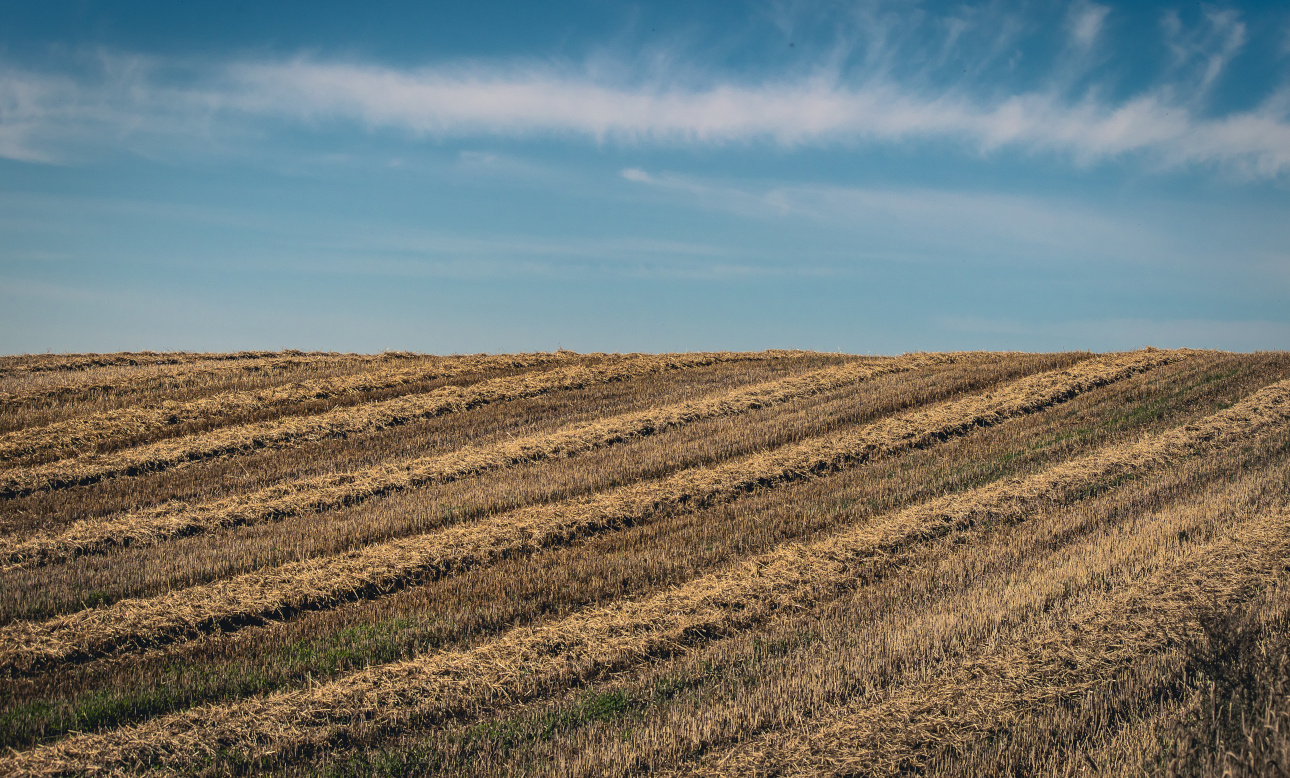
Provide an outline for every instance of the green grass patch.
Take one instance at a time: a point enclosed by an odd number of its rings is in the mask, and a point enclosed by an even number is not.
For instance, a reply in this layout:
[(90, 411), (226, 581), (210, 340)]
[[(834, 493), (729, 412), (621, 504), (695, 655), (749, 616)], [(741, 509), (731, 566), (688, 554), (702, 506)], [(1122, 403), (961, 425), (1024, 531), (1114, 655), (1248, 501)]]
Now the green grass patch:
[(288, 644), (277, 651), (277, 656), (289, 666), (306, 669), (310, 672), (331, 675), (344, 671), (395, 661), (410, 653), (409, 641), (399, 640), (401, 634), (408, 632), (414, 625), (410, 619), (395, 619), (372, 626), (364, 625), (356, 626), (322, 638)]
[(23, 748), (60, 738), (77, 731), (92, 731), (126, 725), (208, 703), (238, 699), (293, 686), (309, 678), (329, 677), (377, 664), (389, 663), (426, 649), (428, 623), (406, 619), (395, 619), (372, 626), (356, 626), (325, 637), (288, 643), (257, 661), (236, 661), (215, 665), (172, 664), (158, 671), (158, 681), (146, 687), (131, 690), (101, 689), (59, 700), (21, 703), (0, 714), (0, 748)]
[(270, 680), (253, 668), (230, 668), (231, 672), (217, 678), (202, 674), (195, 684), (187, 669), (172, 665), (161, 672), (161, 680), (153, 686), (124, 693), (113, 690), (100, 690), (63, 701), (39, 701), (20, 704), (0, 715), (0, 748), (22, 748), (57, 739), (73, 732), (106, 729), (126, 725), (216, 699), (245, 696), (266, 690)]
[[(1166, 416), (1191, 395), (1216, 383), (1240, 375), (1244, 370), (1237, 368), (1228, 370), (1218, 371), (1201, 376), (1198, 380), (1174, 390), (1166, 395), (1148, 400), (1115, 413), (1105, 423), (1108, 427), (1119, 428), (1128, 427), (1152, 423)], [(1231, 407), (1232, 403), (1221, 400), (1215, 402), (1219, 410)]]
[(666, 675), (655, 679), (651, 685), (635, 689), (621, 687), (588, 690), (570, 705), (554, 710), (526, 713), (467, 726), (438, 738), (437, 742), (359, 749), (340, 761), (307, 770), (308, 774), (340, 778), (371, 775), (379, 776), (456, 775), (482, 760), (508, 760), (508, 771), (520, 774), (537, 761), (535, 755), (527, 754), (536, 744), (570, 735), (577, 730), (597, 724), (619, 724), (621, 740), (631, 740), (634, 723), (648, 710), (663, 708), (695, 695), (703, 696), (706, 689), (718, 683), (745, 680), (754, 667), (782, 659), (816, 641), (819, 636), (803, 630), (771, 640), (754, 638), (748, 651), (717, 667), (708, 661), (696, 674)]

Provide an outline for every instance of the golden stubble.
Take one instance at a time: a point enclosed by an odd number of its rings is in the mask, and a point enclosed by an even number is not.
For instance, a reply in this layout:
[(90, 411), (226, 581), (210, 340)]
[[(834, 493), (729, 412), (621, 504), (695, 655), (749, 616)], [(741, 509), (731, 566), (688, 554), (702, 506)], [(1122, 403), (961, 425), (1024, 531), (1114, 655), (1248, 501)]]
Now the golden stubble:
[[(224, 428), (101, 455), (90, 454), (42, 465), (9, 469), (0, 475), (0, 497), (14, 497), (108, 479), (159, 471), (189, 463), (269, 449), (281, 449), (390, 428), (422, 419), (462, 412), (493, 403), (623, 380), (670, 370), (682, 370), (724, 362), (778, 358), (777, 351), (757, 354), (703, 354), (664, 356), (627, 356), (610, 359), (601, 364), (558, 367), (546, 371), (492, 379), (467, 386), (447, 386), (430, 392), (323, 412), (313, 416), (297, 416)], [(126, 412), (146, 421), (153, 412), (135, 408)]]
[(65, 659), (133, 649), (257, 621), (274, 615), (330, 607), (355, 598), (370, 598), (405, 586), (571, 542), (586, 536), (644, 522), (664, 511), (694, 508), (732, 499), (753, 489), (768, 488), (834, 472), (882, 456), (933, 444), (975, 428), (994, 425), (1040, 410), (1094, 388), (1188, 357), (1184, 352), (1142, 352), (1086, 361), (1067, 369), (1024, 378), (990, 392), (905, 413), (864, 426), (713, 466), (688, 469), (654, 482), (634, 484), (587, 497), (531, 507), (430, 534), (373, 545), (349, 553), (289, 564), (144, 599), (131, 599), (37, 623), (19, 622), (0, 628), (0, 666), (23, 672)]
[[(251, 756), (324, 744), (342, 728), (365, 736), (456, 711), (482, 698), (508, 699), (542, 683), (568, 683), (641, 663), (651, 656), (679, 651), (745, 627), (777, 611), (810, 608), (865, 577), (894, 551), (985, 521), (1015, 522), (1034, 512), (1076, 498), (1091, 486), (1161, 470), (1184, 458), (1233, 445), (1286, 426), (1290, 388), (1284, 382), (1259, 392), (1236, 406), (1187, 427), (1130, 444), (1109, 447), (1024, 479), (1012, 479), (912, 508), (817, 543), (791, 545), (638, 602), (625, 602), (590, 610), (552, 624), (516, 630), (473, 650), (434, 654), (357, 673), (317, 687), (196, 710), (101, 735), (80, 736), (22, 755), (24, 769), (81, 769), (90, 764), (124, 768), (149, 763), (183, 766), (223, 748)], [(952, 676), (982, 686), (1016, 681), (1015, 667), (1032, 668), (1034, 677), (1061, 680), (1061, 690), (1026, 696), (1030, 681), (1015, 682), (1021, 704), (1077, 692), (1090, 681), (1061, 675), (1072, 663), (1090, 677), (1169, 635), (1169, 625), (1190, 626), (1199, 592), (1221, 599), (1268, 576), (1283, 552), (1286, 511), (1272, 511), (1240, 526), (1235, 535), (1207, 544), (1155, 576), (1115, 593), (1111, 605), (1086, 609), (1067, 633), (1045, 635), (1016, 650), (956, 665)], [(1001, 694), (991, 685), (976, 703), (961, 689), (930, 696), (920, 687), (900, 697), (919, 711), (937, 711), (946, 700), (963, 702), (963, 716), (999, 715)], [(776, 753), (769, 737), (749, 744), (750, 760)], [(842, 739), (856, 718), (847, 715), (830, 726), (829, 732)], [(1151, 614), (1154, 621), (1133, 622), (1124, 641), (1125, 614)], [(731, 753), (714, 769), (739, 771), (738, 754)], [(945, 718), (927, 714), (928, 726), (942, 733)], [(1069, 638), (1071, 632), (1095, 636), (1083, 642)], [(1241, 553), (1250, 546), (1262, 549), (1260, 554)], [(965, 726), (962, 737), (973, 737), (975, 730)], [(869, 716), (887, 725), (893, 720)]]

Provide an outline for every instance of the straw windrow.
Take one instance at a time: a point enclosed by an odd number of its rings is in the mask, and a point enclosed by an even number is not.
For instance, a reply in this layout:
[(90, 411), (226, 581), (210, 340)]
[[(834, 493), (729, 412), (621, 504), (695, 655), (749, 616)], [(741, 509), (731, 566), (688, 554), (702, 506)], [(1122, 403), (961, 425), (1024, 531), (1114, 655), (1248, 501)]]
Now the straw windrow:
[(161, 643), (217, 629), (226, 629), (304, 610), (327, 608), (354, 598), (367, 598), (474, 567), (568, 543), (585, 536), (645, 522), (662, 511), (681, 508), (689, 510), (730, 499), (754, 489), (795, 482), (860, 464), (874, 457), (934, 444), (956, 435), (1044, 409), (1079, 394), (1186, 357), (1187, 353), (1154, 351), (1090, 360), (1068, 369), (1031, 376), (987, 393), (900, 415), (847, 432), (814, 439), (712, 467), (685, 470), (651, 484), (635, 485), (580, 499), (522, 509), (481, 522), (368, 547), (345, 554), (309, 560), (184, 589), (148, 599), (124, 600), (105, 608), (87, 610), (39, 623), (19, 622), (0, 629), (0, 667), (26, 673), (50, 663)]
[(291, 356), (337, 356), (326, 352), (303, 352), (296, 350), (279, 351), (247, 351), (223, 353), (161, 352), (125, 352), (110, 354), (92, 354), (24, 355), (0, 358), (0, 376), (23, 373), (58, 372), (72, 372), (101, 367), (119, 367), (151, 365), (178, 365), (208, 362), (227, 362)]
[(176, 538), (353, 505), (371, 498), (427, 485), (447, 482), (546, 459), (571, 457), (708, 419), (733, 416), (834, 390), (882, 376), (955, 361), (958, 355), (912, 355), (889, 360), (846, 364), (736, 390), (706, 400), (690, 401), (571, 426), (553, 433), (510, 440), (490, 446), (469, 446), (448, 454), (426, 457), (398, 465), (382, 464), (356, 472), (326, 475), (279, 485), (209, 503), (167, 505), (114, 517), (81, 522), (62, 532), (8, 545), (0, 538), (0, 559), (14, 565), (42, 565), (126, 546), (136, 548)]
[[(563, 353), (527, 355), (448, 357), (404, 369), (384, 369), (340, 377), (303, 381), (256, 391), (230, 391), (184, 402), (166, 401), (152, 405), (128, 407), (59, 421), (36, 428), (25, 429), (0, 435), (0, 462), (40, 455), (55, 455), (60, 458), (88, 452), (96, 448), (190, 424), (214, 421), (253, 411), (289, 411), (295, 406), (321, 400), (332, 400), (488, 370), (535, 367), (570, 361)], [(36, 398), (56, 397), (59, 387), (26, 394), (0, 398), (0, 408), (8, 408)]]
[(1290, 509), (1282, 507), (1243, 522), (1225, 537), (1198, 547), (1173, 564), (1132, 586), (1118, 589), (1078, 606), (1066, 625), (1018, 643), (1008, 643), (950, 666), (936, 678), (900, 689), (883, 701), (837, 711), (805, 727), (775, 731), (710, 756), (702, 763), (679, 773), (704, 776), (858, 774), (902, 774), (920, 769), (929, 753), (946, 748), (962, 749), (1021, 720), (1030, 710), (1087, 693), (1110, 680), (1117, 670), (1201, 633), (1199, 619), (1206, 611), (1231, 607), (1249, 592), (1268, 588), (1282, 575), (1290, 548)]
[(448, 386), (422, 394), (329, 411), (315, 416), (290, 418), (236, 426), (102, 455), (91, 455), (39, 466), (9, 470), (0, 479), (0, 498), (13, 498), (37, 492), (97, 482), (105, 479), (165, 470), (188, 463), (265, 449), (282, 449), (317, 441), (373, 432), (423, 419), (469, 410), (491, 403), (528, 398), (552, 392), (572, 390), (666, 371), (691, 369), (726, 362), (782, 358), (786, 352), (763, 352), (754, 354), (721, 353), (656, 356), (634, 356), (612, 359), (601, 365), (560, 367), (541, 373), (493, 379), (465, 387)]
[[(435, 720), (494, 701), (509, 700), (635, 665), (652, 655), (682, 650), (743, 628), (784, 606), (802, 607), (835, 596), (838, 591), (870, 576), (892, 549), (985, 518), (1007, 521), (1087, 493), (1088, 486), (1128, 474), (1145, 474), (1185, 457), (1226, 447), (1285, 426), (1290, 417), (1290, 382), (1283, 382), (1201, 422), (1130, 445), (1109, 447), (1026, 479), (1014, 479), (907, 510), (877, 524), (852, 529), (823, 542), (788, 546), (751, 560), (744, 566), (709, 575), (640, 602), (624, 602), (580, 613), (544, 627), (518, 629), (473, 650), (440, 653), (366, 670), (321, 686), (175, 714), (123, 730), (76, 737), (12, 757), (12, 768), (34, 771), (81, 770), (97, 767), (137, 768), (149, 764), (183, 768), (223, 750), (247, 758), (321, 746), (340, 734), (367, 736)], [(1165, 575), (1114, 601), (1156, 611), (1162, 580), (1166, 591), (1156, 628), (1185, 622), (1197, 590), (1221, 598), (1265, 574), (1284, 552), (1284, 529), (1290, 515), (1282, 512), (1248, 525), (1237, 540), (1267, 540), (1258, 559), (1237, 558), (1240, 542), (1204, 548)], [(1093, 673), (1108, 666), (1099, 656), (1106, 646), (1068, 641), (1065, 634), (1029, 653), (1023, 648), (1000, 660), (973, 664), (955, 676), (971, 685), (985, 670), (997, 676), (1020, 658), (1031, 663), (1014, 666), (1052, 668), (1065, 693), (1074, 687), (1056, 672), (1073, 662)], [(1096, 610), (1081, 626), (1087, 635), (1115, 634), (1123, 609), (1108, 616)], [(1161, 639), (1150, 627), (1135, 623), (1129, 638)], [(1142, 645), (1116, 643), (1112, 663)], [(933, 698), (952, 702), (956, 695)]]
[(285, 353), (271, 357), (172, 365), (117, 366), (111, 365), (60, 375), (20, 374), (16, 376), (0, 376), (0, 385), (9, 388), (0, 392), (0, 412), (13, 413), (23, 409), (54, 405), (73, 405), (109, 395), (121, 396), (136, 393), (149, 397), (159, 392), (164, 395), (192, 387), (256, 376), (284, 377), (290, 373), (322, 370), (338, 367), (388, 366), (392, 364), (455, 358), (427, 356), (397, 352), (385, 352), (376, 355), (338, 354), (304, 356)]

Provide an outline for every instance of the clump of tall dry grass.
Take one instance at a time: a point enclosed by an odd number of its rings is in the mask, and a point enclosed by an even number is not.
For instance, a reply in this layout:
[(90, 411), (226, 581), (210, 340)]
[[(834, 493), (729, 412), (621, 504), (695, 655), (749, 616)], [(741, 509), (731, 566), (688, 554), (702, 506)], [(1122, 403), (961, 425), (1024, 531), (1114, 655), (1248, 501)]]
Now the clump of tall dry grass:
[(88, 455), (44, 465), (9, 470), (0, 477), (0, 498), (10, 498), (114, 478), (164, 470), (187, 463), (259, 450), (288, 448), (310, 442), (375, 431), (428, 418), (470, 410), (488, 404), (623, 380), (664, 371), (689, 369), (724, 362), (783, 358), (786, 352), (763, 352), (756, 354), (719, 353), (660, 356), (631, 356), (607, 360), (600, 365), (559, 367), (540, 373), (493, 379), (466, 387), (448, 386), (431, 392), (347, 408), (340, 408), (314, 416), (293, 417), (226, 428), (101, 455)]
[(580, 424), (548, 434), (513, 439), (490, 446), (467, 446), (448, 454), (421, 458), (402, 465), (379, 464), (361, 471), (304, 479), (209, 503), (165, 505), (110, 518), (83, 521), (59, 533), (32, 538), (15, 545), (0, 537), (0, 558), (12, 564), (48, 564), (124, 546), (137, 547), (184, 536), (353, 505), (373, 497), (552, 458), (567, 458), (712, 418), (733, 416), (852, 385), (876, 377), (955, 361), (955, 355), (914, 355), (880, 362), (841, 365), (733, 391), (717, 397), (666, 406)]
[(378, 544), (341, 555), (303, 561), (144, 599), (123, 600), (105, 608), (83, 611), (40, 623), (18, 622), (0, 629), (0, 666), (24, 673), (49, 663), (174, 640), (180, 637), (309, 609), (325, 608), (355, 597), (369, 597), (451, 573), (570, 542), (584, 536), (642, 522), (664, 510), (688, 509), (734, 498), (753, 489), (771, 487), (833, 472), (879, 456), (933, 444), (977, 427), (990, 426), (1043, 409), (1087, 391), (1186, 357), (1188, 353), (1151, 351), (1102, 358), (1016, 381), (994, 391), (891, 417), (852, 431), (802, 442), (716, 466), (686, 470), (650, 484), (635, 484), (584, 498), (528, 508), (435, 533)]

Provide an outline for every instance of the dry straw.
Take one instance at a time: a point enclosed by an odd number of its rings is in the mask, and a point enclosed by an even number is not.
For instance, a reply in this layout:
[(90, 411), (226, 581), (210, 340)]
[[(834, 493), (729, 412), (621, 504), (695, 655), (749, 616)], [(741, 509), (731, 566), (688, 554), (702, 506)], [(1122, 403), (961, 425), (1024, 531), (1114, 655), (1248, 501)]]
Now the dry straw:
[[(251, 376), (284, 376), (288, 373), (327, 368), (364, 368), (378, 371), (340, 378), (302, 381), (270, 389), (254, 391), (227, 391), (190, 402), (167, 401), (139, 408), (98, 413), (29, 430), (33, 439), (24, 443), (10, 433), (0, 438), (0, 461), (51, 449), (61, 453), (81, 448), (100, 446), (115, 438), (130, 437), (179, 423), (209, 420), (241, 412), (285, 407), (314, 399), (326, 399), (403, 385), (411, 381), (454, 376), (466, 372), (513, 366), (522, 367), (556, 361), (563, 355), (472, 356), (424, 357), (395, 352), (373, 355), (293, 356), (168, 366), (126, 372), (116, 367), (107, 377), (99, 372), (75, 373), (56, 383), (44, 382), (26, 391), (0, 392), (0, 412), (14, 412), (23, 408), (82, 402), (98, 396), (120, 396), (135, 392), (173, 391), (218, 381)], [(416, 364), (416, 369), (395, 370), (400, 365)], [(165, 412), (160, 418), (148, 411)]]
[(87, 658), (118, 650), (130, 650), (307, 610), (327, 608), (357, 598), (368, 598), (478, 566), (564, 544), (585, 536), (648, 521), (665, 509), (695, 510), (759, 488), (772, 487), (834, 472), (878, 456), (934, 444), (978, 427), (990, 426), (1043, 409), (1090, 390), (1186, 357), (1188, 352), (1149, 351), (1102, 358), (1022, 379), (986, 393), (943, 403), (864, 426), (713, 466), (685, 470), (655, 482), (635, 484), (561, 503), (534, 506), (437, 532), (370, 546), (352, 552), (293, 563), (143, 599), (130, 599), (37, 623), (16, 622), (0, 629), (0, 668), (26, 673), (59, 661)]
[[(150, 366), (140, 369), (110, 367), (99, 370), (74, 372), (55, 380), (35, 380), (12, 378), (2, 383), (11, 387), (33, 385), (37, 388), (0, 391), (0, 412), (15, 413), (27, 408), (53, 405), (70, 406), (100, 396), (126, 394), (135, 391), (146, 391), (162, 385), (169, 389), (178, 389), (219, 380), (254, 375), (278, 375), (291, 370), (315, 368), (324, 365), (332, 366), (342, 364), (342, 358), (332, 359), (313, 357), (277, 357), (222, 363)], [(349, 358), (355, 362), (374, 361), (379, 357), (355, 357)]]
[(1200, 634), (1199, 618), (1206, 610), (1234, 605), (1248, 591), (1269, 588), (1283, 571), (1290, 546), (1290, 510), (1279, 508), (1244, 522), (1222, 539), (1195, 548), (1182, 559), (1133, 586), (1111, 591), (1077, 607), (1066, 625), (1018, 643), (1009, 643), (952, 665), (936, 678), (899, 689), (887, 699), (846, 709), (804, 727), (772, 732), (714, 755), (684, 774), (711, 776), (857, 774), (904, 774), (924, 768), (926, 757), (944, 748), (966, 749), (972, 743), (1018, 723), (1033, 709), (1087, 693), (1139, 659)]
[(150, 352), (124, 352), (109, 354), (91, 354), (27, 355), (0, 358), (0, 376), (22, 373), (57, 372), (72, 372), (101, 367), (114, 367), (193, 364), (202, 362), (251, 360), (287, 356), (315, 356), (321, 352), (306, 353), (294, 350), (280, 351), (248, 351), (224, 353)]
[(0, 538), (0, 559), (12, 565), (41, 565), (127, 546), (135, 548), (220, 529), (275, 520), (356, 504), (371, 498), (431, 484), (444, 483), (526, 463), (571, 457), (708, 419), (733, 416), (857, 384), (876, 377), (969, 358), (963, 355), (915, 355), (876, 362), (850, 363), (736, 390), (706, 400), (680, 403), (576, 425), (549, 434), (524, 437), (489, 446), (472, 446), (398, 465), (382, 464), (358, 471), (307, 478), (216, 501), (194, 504), (176, 503), (108, 518), (82, 521), (61, 532), (32, 538), (15, 545)]
[(20, 430), (0, 436), (0, 461), (51, 453), (64, 457), (89, 452), (96, 448), (187, 424), (215, 420), (253, 411), (279, 410), (288, 411), (294, 406), (321, 400), (331, 400), (487, 370), (533, 367), (568, 361), (562, 354), (538, 354), (530, 356), (482, 356), (459, 357), (403, 369), (388, 369), (354, 375), (298, 382), (256, 391), (225, 392), (186, 402), (165, 401), (154, 405), (124, 408), (56, 422), (37, 428)]
[(328, 411), (321, 414), (240, 425), (103, 455), (89, 455), (50, 464), (11, 470), (0, 477), (0, 497), (12, 498), (37, 492), (96, 482), (104, 479), (164, 470), (186, 463), (258, 450), (288, 448), (310, 442), (372, 432), (428, 418), (469, 410), (492, 403), (533, 397), (556, 391), (570, 390), (667, 371), (689, 369), (725, 362), (782, 358), (788, 352), (763, 352), (755, 354), (724, 353), (610, 358), (598, 366), (570, 365), (539, 373), (492, 379), (465, 387), (449, 386), (426, 393)]
[[(1012, 521), (1087, 493), (1089, 486), (1163, 468), (1181, 458), (1229, 446), (1285, 426), (1290, 419), (1290, 381), (1284, 381), (1200, 422), (1128, 445), (1113, 446), (1025, 479), (1013, 479), (915, 507), (817, 543), (790, 545), (644, 600), (590, 609), (547, 626), (519, 628), (472, 650), (438, 653), (368, 669), (314, 687), (190, 710), (114, 731), (77, 736), (0, 760), (0, 769), (30, 772), (139, 769), (152, 764), (182, 769), (223, 752), (251, 758), (320, 747), (340, 736), (363, 738), (431, 722), (501, 700), (521, 699), (636, 665), (653, 656), (675, 652), (742, 629), (783, 607), (809, 607), (872, 575), (895, 550), (980, 520)], [(1155, 646), (1189, 622), (1195, 602), (1224, 598), (1283, 564), (1289, 513), (1282, 511), (1248, 524), (1234, 538), (1203, 547), (1165, 573), (1084, 613), (1070, 630), (957, 668), (950, 678), (897, 698), (888, 709), (843, 720), (860, 732), (858, 743), (872, 742), (864, 726), (901, 729), (906, 722), (934, 728), (929, 737), (945, 737), (944, 716), (958, 714), (963, 731), (972, 731), (971, 712), (983, 708), (992, 716), (1035, 700), (1029, 690), (1037, 678), (1054, 686), (1044, 695), (1065, 694), (1084, 688), (1109, 667)], [(759, 753), (790, 760), (802, 757), (793, 739), (775, 747), (765, 738), (728, 775), (766, 765)], [(1083, 675), (1072, 679), (1069, 666)]]

